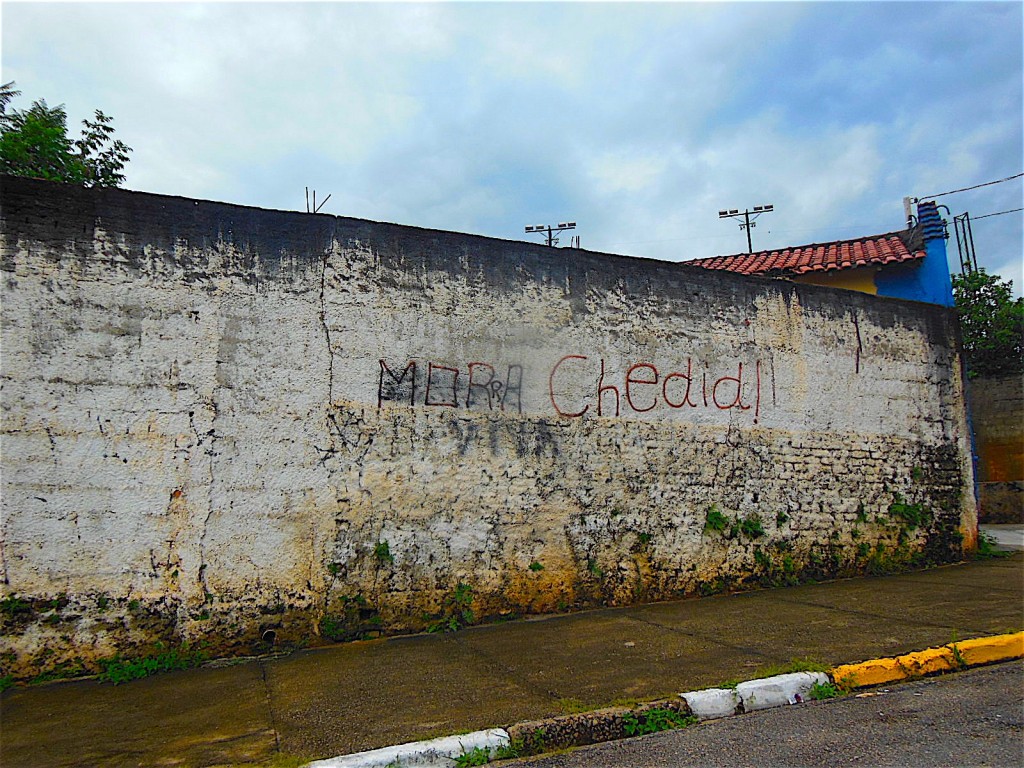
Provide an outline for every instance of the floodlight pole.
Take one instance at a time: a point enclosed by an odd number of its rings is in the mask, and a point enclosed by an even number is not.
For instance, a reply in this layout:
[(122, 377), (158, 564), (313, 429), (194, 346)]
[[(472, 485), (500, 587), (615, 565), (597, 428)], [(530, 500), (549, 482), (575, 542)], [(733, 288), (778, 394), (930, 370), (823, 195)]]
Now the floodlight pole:
[[(719, 211), (719, 218), (736, 218), (743, 217), (744, 223), (739, 224), (740, 228), (746, 230), (748, 245), (748, 253), (752, 253), (752, 243), (751, 230), (756, 224), (754, 220), (763, 213), (771, 212), (775, 208), (770, 204), (766, 205), (756, 206), (752, 209), (746, 209), (742, 213), (735, 209)], [(750, 214), (753, 214), (753, 221)]]
[(550, 225), (533, 225), (525, 227), (525, 232), (530, 233), (545, 233), (546, 239), (546, 244), (549, 248), (558, 243), (558, 238), (553, 236), (557, 233), (560, 233), (564, 231), (571, 230), (576, 228), (576, 222), (559, 223), (556, 228)]

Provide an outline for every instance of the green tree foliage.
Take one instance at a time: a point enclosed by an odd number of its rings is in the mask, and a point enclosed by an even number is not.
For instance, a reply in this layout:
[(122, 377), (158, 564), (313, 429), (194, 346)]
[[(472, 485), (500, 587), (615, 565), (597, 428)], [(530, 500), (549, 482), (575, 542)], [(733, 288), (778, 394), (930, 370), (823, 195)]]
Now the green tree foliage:
[(19, 176), (92, 186), (119, 186), (124, 180), (123, 170), (132, 149), (113, 137), (112, 119), (97, 109), (93, 120), (84, 120), (80, 138), (72, 140), (67, 134), (67, 114), (62, 104), (52, 108), (42, 99), (34, 102), (28, 110), (8, 110), (8, 104), (21, 93), (14, 89), (13, 81), (0, 86), (0, 173)]
[(1024, 373), (1024, 298), (1012, 299), (1012, 281), (1004, 281), (997, 275), (989, 275), (983, 269), (965, 276), (953, 275), (953, 291), (962, 334), (968, 372), (970, 376)]

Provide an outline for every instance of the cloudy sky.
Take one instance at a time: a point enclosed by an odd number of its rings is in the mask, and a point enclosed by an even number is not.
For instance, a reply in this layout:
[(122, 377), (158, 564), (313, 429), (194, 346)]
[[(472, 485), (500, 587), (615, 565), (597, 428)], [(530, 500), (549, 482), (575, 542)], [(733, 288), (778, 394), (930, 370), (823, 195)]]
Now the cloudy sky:
[[(2, 80), (15, 80), (23, 95), (13, 106), (23, 108), (36, 98), (64, 104), (75, 127), (97, 107), (114, 117), (118, 136), (135, 149), (127, 169), (127, 188), (270, 208), (305, 210), (305, 186), (316, 190), (328, 213), (513, 239), (541, 239), (524, 233), (524, 225), (576, 221), (583, 248), (671, 260), (744, 252), (747, 239), (734, 220), (719, 220), (718, 210), (774, 204), (753, 230), (755, 250), (895, 231), (903, 227), (903, 196), (928, 196), (1024, 172), (1022, 6), (1020, 2), (614, 3), (287, 3), (58, 4), (2, 3)], [(980, 263), (1022, 287), (1022, 213), (979, 217), (1022, 207), (1022, 179), (937, 198), (954, 213), (970, 212)]]

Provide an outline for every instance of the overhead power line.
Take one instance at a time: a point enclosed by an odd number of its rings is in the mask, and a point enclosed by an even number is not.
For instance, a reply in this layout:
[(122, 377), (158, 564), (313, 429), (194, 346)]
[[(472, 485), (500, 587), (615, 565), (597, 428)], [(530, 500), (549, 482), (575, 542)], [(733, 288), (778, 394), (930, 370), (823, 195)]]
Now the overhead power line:
[(972, 220), (976, 221), (982, 219), (990, 217), (997, 216), (1017, 212), (1024, 211), (1024, 208), (1018, 208), (1000, 212), (992, 213), (974, 217)]
[(942, 196), (976, 189), (1013, 180), (1024, 176), (1024, 172), (1006, 178), (988, 182), (968, 187), (930, 195), (920, 196), (914, 200), (919, 201), (925, 199), (931, 199)]

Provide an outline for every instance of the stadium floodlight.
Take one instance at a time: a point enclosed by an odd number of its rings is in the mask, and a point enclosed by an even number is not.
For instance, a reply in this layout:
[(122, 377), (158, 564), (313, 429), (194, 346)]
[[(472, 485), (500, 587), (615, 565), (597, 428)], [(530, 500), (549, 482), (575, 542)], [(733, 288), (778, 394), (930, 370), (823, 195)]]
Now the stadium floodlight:
[(530, 233), (541, 232), (546, 233), (547, 246), (552, 246), (558, 243), (558, 238), (553, 235), (568, 230), (575, 229), (577, 225), (576, 222), (561, 222), (557, 226), (545, 225), (525, 226), (525, 232)]
[(751, 229), (756, 226), (755, 220), (760, 215), (774, 210), (773, 204), (757, 205), (750, 209), (745, 209), (742, 213), (737, 209), (724, 209), (719, 211), (719, 218), (742, 218), (743, 222), (739, 224), (740, 230), (746, 230), (748, 243), (748, 253), (753, 253), (752, 248)]

